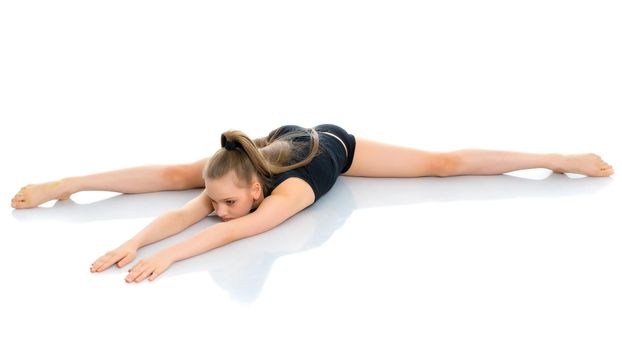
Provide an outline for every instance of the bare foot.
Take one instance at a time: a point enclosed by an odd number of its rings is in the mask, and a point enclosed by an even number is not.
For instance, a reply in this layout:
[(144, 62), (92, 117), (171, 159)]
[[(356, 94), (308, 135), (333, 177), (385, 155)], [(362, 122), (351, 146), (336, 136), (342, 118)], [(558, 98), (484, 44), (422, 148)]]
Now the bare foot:
[(12, 200), (11, 206), (17, 209), (30, 208), (35, 207), (50, 200), (56, 199), (61, 200), (66, 200), (70, 198), (71, 193), (63, 189), (61, 185), (62, 180), (38, 184), (30, 184), (24, 187), (16, 194)]
[(552, 170), (556, 173), (572, 173), (598, 177), (610, 176), (614, 174), (614, 168), (606, 162), (599, 156), (593, 153), (585, 154), (563, 155), (559, 166)]

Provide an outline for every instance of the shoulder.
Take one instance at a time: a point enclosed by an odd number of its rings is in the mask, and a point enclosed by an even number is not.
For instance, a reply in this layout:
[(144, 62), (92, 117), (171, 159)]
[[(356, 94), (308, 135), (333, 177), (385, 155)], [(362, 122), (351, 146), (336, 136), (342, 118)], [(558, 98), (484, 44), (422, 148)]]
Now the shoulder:
[(270, 196), (279, 196), (290, 197), (294, 198), (302, 204), (306, 206), (310, 205), (314, 202), (315, 198), (314, 192), (310, 184), (306, 181), (299, 177), (293, 176), (288, 178), (275, 187)]
[(302, 179), (297, 177), (290, 177), (277, 186), (270, 195), (265, 198), (254, 213), (254, 214), (271, 217), (279, 223), (314, 203), (315, 197), (314, 193), (310, 185)]
[(316, 196), (312, 176), (309, 172), (309, 166), (311, 163), (304, 166), (297, 168), (273, 175), (266, 186), (266, 193), (263, 194), (267, 196), (283, 191), (287, 192), (294, 191), (309, 190), (313, 193), (314, 200)]

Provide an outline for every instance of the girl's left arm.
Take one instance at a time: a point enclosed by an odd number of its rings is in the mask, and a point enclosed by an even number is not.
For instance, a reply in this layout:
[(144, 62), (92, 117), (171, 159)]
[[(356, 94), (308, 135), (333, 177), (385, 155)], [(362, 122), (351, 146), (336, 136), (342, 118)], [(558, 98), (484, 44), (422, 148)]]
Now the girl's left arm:
[(140, 282), (146, 278), (151, 281), (155, 279), (173, 263), (208, 251), (240, 239), (252, 236), (270, 230), (313, 203), (315, 197), (312, 189), (304, 180), (297, 178), (289, 178), (275, 188), (271, 195), (265, 198), (257, 209), (252, 213), (236, 219), (216, 224), (201, 231), (194, 236), (187, 240), (162, 250), (151, 256), (140, 261), (129, 270), (125, 282)]

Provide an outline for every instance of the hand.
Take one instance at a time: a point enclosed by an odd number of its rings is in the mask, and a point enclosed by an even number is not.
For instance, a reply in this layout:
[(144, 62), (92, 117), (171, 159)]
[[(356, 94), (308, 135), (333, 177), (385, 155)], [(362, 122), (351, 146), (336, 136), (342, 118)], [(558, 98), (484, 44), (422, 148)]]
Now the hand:
[(105, 270), (112, 265), (116, 263), (119, 268), (123, 267), (134, 259), (137, 255), (138, 245), (132, 242), (133, 241), (128, 241), (119, 247), (113, 250), (108, 252), (102, 256), (92, 263), (91, 268), (91, 272), (100, 272)]
[(164, 252), (158, 252), (150, 257), (143, 259), (127, 271), (130, 272), (124, 281), (129, 283), (134, 282), (140, 282), (149, 276), (149, 281), (152, 281), (168, 268), (174, 261), (169, 255)]

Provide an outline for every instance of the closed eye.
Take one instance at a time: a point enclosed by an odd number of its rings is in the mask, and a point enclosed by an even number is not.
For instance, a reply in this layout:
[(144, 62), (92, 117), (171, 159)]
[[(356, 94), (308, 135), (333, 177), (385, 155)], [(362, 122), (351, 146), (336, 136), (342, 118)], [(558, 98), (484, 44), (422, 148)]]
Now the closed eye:
[[(235, 204), (235, 200), (228, 200), (224, 201), (224, 203), (230, 206)], [(218, 202), (214, 201), (213, 199), (212, 202), (215, 205), (217, 205)]]

